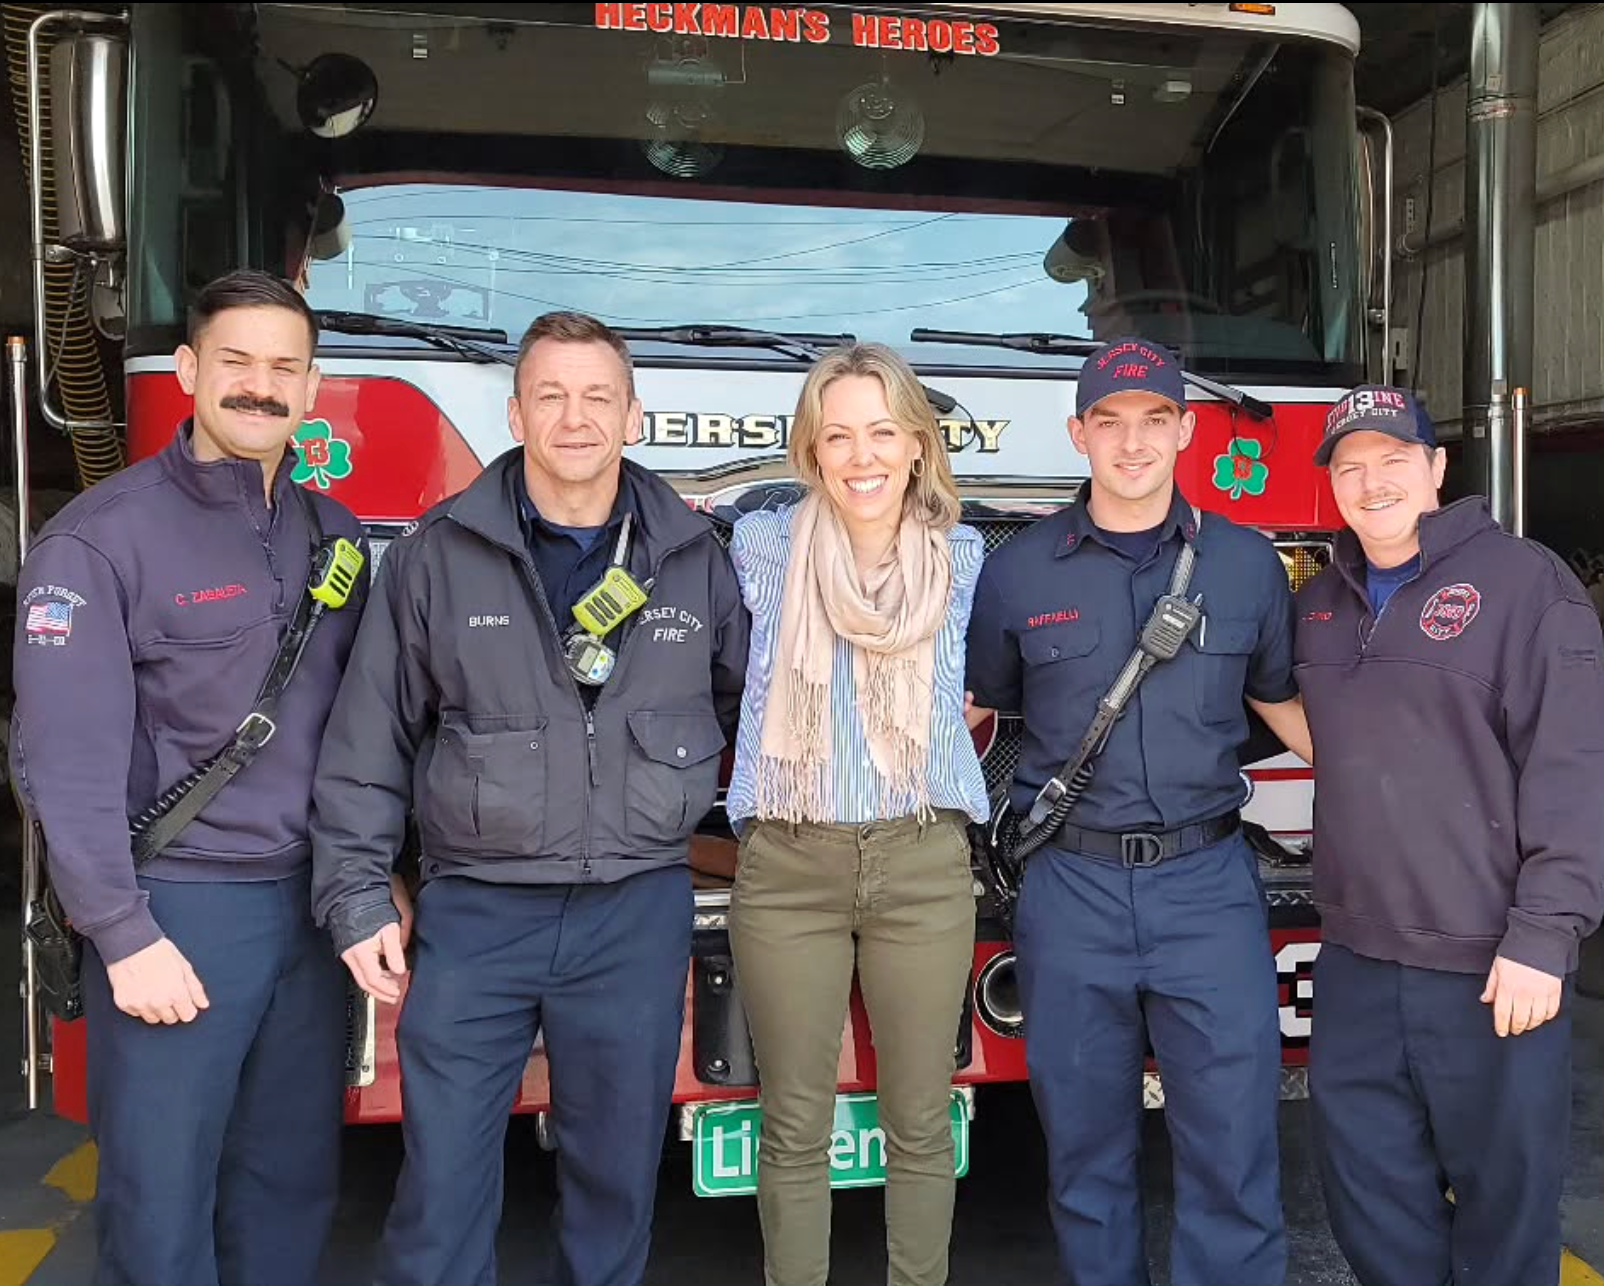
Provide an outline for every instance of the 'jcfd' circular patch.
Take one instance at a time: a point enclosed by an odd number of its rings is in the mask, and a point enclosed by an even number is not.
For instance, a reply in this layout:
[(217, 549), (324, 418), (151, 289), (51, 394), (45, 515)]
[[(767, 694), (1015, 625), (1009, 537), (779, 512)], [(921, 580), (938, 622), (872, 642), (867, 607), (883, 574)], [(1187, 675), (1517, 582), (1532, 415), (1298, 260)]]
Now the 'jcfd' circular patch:
[(1420, 616), (1420, 627), (1427, 636), (1436, 641), (1445, 641), (1458, 637), (1476, 617), (1480, 610), (1481, 594), (1472, 584), (1461, 583), (1440, 588), (1427, 602)]

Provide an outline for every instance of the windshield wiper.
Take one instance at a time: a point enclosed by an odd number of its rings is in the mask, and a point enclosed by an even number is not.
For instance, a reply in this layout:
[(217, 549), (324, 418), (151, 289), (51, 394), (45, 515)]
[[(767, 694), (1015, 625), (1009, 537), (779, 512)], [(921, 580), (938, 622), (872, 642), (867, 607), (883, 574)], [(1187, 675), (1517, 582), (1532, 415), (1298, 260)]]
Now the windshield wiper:
[[(810, 364), (831, 349), (855, 343), (858, 336), (849, 333), (835, 334), (769, 332), (730, 325), (712, 324), (687, 324), (678, 326), (655, 328), (615, 328), (615, 333), (628, 342), (649, 341), (700, 347), (754, 347), (765, 348)], [(939, 414), (949, 414), (958, 406), (957, 398), (920, 383), (927, 400)]]
[(516, 354), (493, 345), (507, 346), (511, 342), (503, 330), (442, 325), (367, 313), (336, 310), (317, 310), (320, 328), (344, 334), (411, 338), (430, 343), (476, 361), (494, 362), (510, 366), (516, 365)]
[(814, 361), (829, 349), (854, 343), (857, 337), (851, 334), (779, 333), (720, 324), (686, 324), (656, 328), (613, 328), (626, 342), (649, 341), (700, 347), (760, 347), (807, 362)]
[[(910, 342), (994, 347), (1050, 355), (1087, 356), (1101, 348), (1104, 342), (1089, 337), (1043, 332), (1003, 333), (978, 333), (924, 329), (911, 331)], [(1236, 407), (1256, 419), (1268, 421), (1275, 415), (1273, 405), (1233, 387), (1183, 369), (1181, 373), (1186, 381)], [(1164, 344), (1179, 360), (1179, 352)]]

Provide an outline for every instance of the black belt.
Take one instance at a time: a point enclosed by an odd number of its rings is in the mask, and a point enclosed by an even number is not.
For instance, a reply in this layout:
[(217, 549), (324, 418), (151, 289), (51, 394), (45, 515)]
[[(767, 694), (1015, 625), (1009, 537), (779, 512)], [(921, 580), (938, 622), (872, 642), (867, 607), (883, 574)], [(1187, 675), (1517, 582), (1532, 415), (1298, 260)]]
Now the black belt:
[(1075, 853), (1119, 863), (1128, 869), (1150, 867), (1222, 841), (1237, 831), (1241, 825), (1240, 813), (1234, 810), (1225, 815), (1165, 832), (1132, 832), (1120, 833), (1085, 829), (1064, 824), (1050, 842), (1056, 847)]

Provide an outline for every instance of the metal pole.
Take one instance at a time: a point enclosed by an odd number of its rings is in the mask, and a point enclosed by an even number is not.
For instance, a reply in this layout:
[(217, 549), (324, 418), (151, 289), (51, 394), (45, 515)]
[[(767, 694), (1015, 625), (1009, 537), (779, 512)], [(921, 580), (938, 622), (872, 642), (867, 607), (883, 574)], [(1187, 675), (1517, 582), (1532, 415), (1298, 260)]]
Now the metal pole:
[[(6, 342), (16, 485), (18, 568), (27, 555), (30, 529), (27, 424), (27, 347), (25, 339), (13, 335)], [(29, 1111), (37, 1109), (39, 1100), (40, 1028), (37, 1000), (37, 974), (34, 943), (23, 933), (23, 965), (24, 1077)], [(34, 828), (26, 818), (22, 819), (21, 924), (25, 925), (38, 895), (38, 861)]]
[(1474, 8), (1466, 121), (1466, 211), (1463, 407), (1465, 431), (1463, 446), (1467, 490), (1488, 495), (1493, 517), (1507, 528), (1512, 520), (1512, 452), (1507, 413), (1494, 423), (1494, 386), (1532, 388), (1536, 179), (1536, 136), (1539, 24), (1535, 6), (1511, 3), (1480, 3)]
[(31, 528), (30, 499), (28, 485), (29, 459), (28, 455), (26, 406), (27, 352), (26, 340), (19, 336), (8, 337), (6, 348), (9, 366), (12, 407), (12, 426), (14, 438), (14, 462), (17, 496), (17, 534), (19, 563), (27, 557)]
[(1527, 443), (1530, 409), (1529, 390), (1518, 386), (1513, 393), (1511, 422), (1512, 436), (1512, 533), (1517, 536), (1526, 536), (1527, 486)]
[(1384, 139), (1383, 186), (1381, 201), (1383, 254), (1381, 303), (1378, 312), (1382, 342), (1381, 383), (1392, 386), (1394, 374), (1390, 324), (1390, 308), (1393, 286), (1393, 255), (1394, 135), (1390, 118), (1375, 109), (1360, 107), (1357, 112), (1361, 121), (1373, 123), (1379, 127)]

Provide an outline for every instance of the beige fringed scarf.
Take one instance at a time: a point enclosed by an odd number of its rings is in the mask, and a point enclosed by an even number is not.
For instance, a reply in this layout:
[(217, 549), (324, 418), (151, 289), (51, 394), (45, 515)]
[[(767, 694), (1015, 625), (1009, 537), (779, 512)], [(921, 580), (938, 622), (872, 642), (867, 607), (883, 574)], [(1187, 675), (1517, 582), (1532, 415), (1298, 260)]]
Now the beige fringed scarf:
[(815, 493), (793, 515), (775, 661), (767, 696), (756, 777), (758, 816), (780, 820), (831, 822), (830, 764), (833, 747), (830, 689), (836, 638), (851, 643), (857, 704), (884, 798), (913, 798), (920, 816), (929, 811), (927, 777), (935, 654), (934, 638), (947, 613), (951, 583), (951, 554), (945, 533), (905, 515), (892, 549), (863, 583), (857, 574), (851, 542), (832, 507)]

